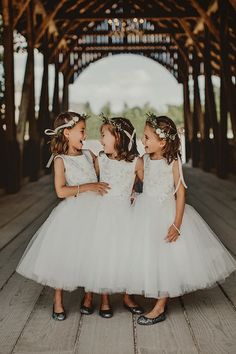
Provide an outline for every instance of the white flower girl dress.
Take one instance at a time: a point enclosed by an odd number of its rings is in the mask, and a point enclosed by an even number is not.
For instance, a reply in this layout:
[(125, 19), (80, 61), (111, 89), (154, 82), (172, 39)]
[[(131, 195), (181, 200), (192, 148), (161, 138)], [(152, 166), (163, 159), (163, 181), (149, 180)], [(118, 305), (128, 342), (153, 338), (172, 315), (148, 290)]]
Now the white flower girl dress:
[(131, 294), (143, 294), (147, 297), (161, 298), (166, 297), (175, 297), (195, 290), (213, 286), (217, 282), (223, 280), (236, 269), (236, 262), (207, 224), (192, 206), (186, 204), (180, 232), (180, 236), (176, 242), (167, 243), (165, 239), (169, 228), (174, 222), (176, 207), (175, 193), (181, 182), (186, 187), (183, 177), (181, 162), (179, 158), (179, 171), (180, 177), (178, 185), (175, 191), (173, 173), (173, 162), (168, 165), (165, 159), (151, 160), (149, 154), (144, 154), (144, 176), (143, 193), (137, 198), (134, 209), (132, 247), (132, 256), (130, 253), (130, 262), (126, 265), (129, 272), (129, 278), (127, 284), (127, 292)]

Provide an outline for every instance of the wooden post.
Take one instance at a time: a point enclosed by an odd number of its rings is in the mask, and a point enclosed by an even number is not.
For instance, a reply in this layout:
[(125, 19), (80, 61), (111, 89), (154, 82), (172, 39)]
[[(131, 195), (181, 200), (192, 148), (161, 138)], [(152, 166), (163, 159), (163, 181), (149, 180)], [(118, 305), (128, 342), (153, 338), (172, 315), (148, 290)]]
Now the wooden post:
[[(2, 120), (0, 116), (0, 160), (1, 166), (5, 166), (6, 164), (7, 155), (6, 152), (6, 133), (4, 129), (3, 128), (3, 118)], [(5, 170), (4, 169), (4, 173), (3, 170), (0, 174), (0, 186), (1, 188), (5, 188), (7, 178)]]
[(217, 173), (220, 178), (226, 178), (228, 171), (228, 151), (227, 128), (227, 116), (228, 112), (227, 103), (227, 94), (226, 96), (227, 88), (227, 84), (225, 78), (225, 70), (227, 70), (226, 66), (228, 62), (228, 57), (227, 59), (228, 52), (227, 43), (228, 21), (228, 11), (227, 5), (225, 1), (219, 1), (220, 21), (220, 45), (221, 67), (221, 71), (220, 78), (221, 76), (220, 93), (220, 111), (219, 134), (219, 162), (218, 169)]
[(30, 96), (28, 108), (29, 135), (29, 141), (27, 142), (29, 154), (28, 153), (29, 162), (28, 167), (29, 165), (29, 173), (30, 181), (34, 181), (38, 180), (38, 178), (40, 167), (40, 142), (38, 130), (37, 123), (35, 115), (35, 87), (34, 64), (34, 20), (33, 22), (34, 16), (34, 1), (31, 1), (29, 6), (27, 10), (28, 22), (28, 54), (30, 59), (32, 74), (32, 79), (30, 83)]
[(19, 146), (16, 139), (15, 109), (14, 90), (14, 67), (13, 44), (13, 7), (12, 0), (2, 0), (3, 22), (3, 27), (4, 63), (5, 87), (5, 96), (4, 96), (6, 108), (5, 110), (6, 124), (6, 157), (7, 155), (5, 166), (3, 166), (4, 170), (6, 174), (6, 183), (5, 188), (7, 193), (13, 193), (17, 192), (20, 188), (20, 155)]
[(44, 130), (48, 128), (49, 128), (50, 123), (49, 112), (49, 102), (48, 81), (49, 76), (48, 69), (48, 54), (47, 45), (48, 41), (47, 36), (47, 31), (44, 36), (43, 45), (43, 74), (42, 81), (40, 98), (39, 117), (38, 119), (39, 123), (40, 133), (43, 138), (44, 136)]
[(192, 161), (193, 167), (197, 167), (199, 166), (200, 158), (200, 152), (198, 136), (197, 137), (199, 130), (199, 123), (202, 112), (201, 107), (198, 79), (199, 73), (199, 64), (198, 59), (196, 53), (194, 53), (193, 56), (193, 69), (194, 91), (194, 101), (192, 119)]
[(62, 111), (67, 111), (69, 107), (69, 79), (66, 71), (65, 73), (64, 71), (63, 76), (63, 89), (62, 106)]
[(53, 102), (53, 110), (52, 108), (54, 119), (60, 112), (60, 108), (59, 91), (59, 65), (58, 58), (59, 60), (58, 53), (55, 57), (55, 76), (54, 85)]
[(51, 128), (51, 123), (49, 109), (49, 98), (48, 81), (49, 77), (48, 68), (48, 31), (46, 31), (43, 40), (43, 56), (44, 60), (43, 61), (44, 67), (42, 81), (40, 100), (39, 117), (38, 117), (40, 136), (41, 136), (42, 154), (42, 162), (43, 168), (45, 167), (50, 155), (49, 149), (46, 143), (46, 138), (44, 133), (44, 129)]
[(184, 110), (184, 116), (185, 136), (186, 156), (186, 157), (187, 162), (191, 155), (191, 145), (190, 143), (192, 139), (191, 124), (191, 116), (190, 105), (189, 90), (188, 73), (183, 79), (183, 98), (184, 102), (183, 106)]
[[(227, 104), (228, 110), (230, 114), (231, 123), (234, 137), (234, 143), (236, 146), (236, 101), (235, 103), (236, 91), (235, 86), (232, 81), (232, 75), (230, 70), (229, 57), (229, 47), (228, 43), (229, 39), (228, 32), (228, 26), (226, 23), (225, 27), (224, 34), (220, 33), (224, 36), (222, 40), (224, 41), (224, 51), (223, 53), (221, 49), (221, 58), (222, 72), (224, 84), (226, 92)], [(225, 12), (227, 14), (229, 11), (228, 6), (228, 2), (226, 1), (221, 0), (220, 3), (221, 9), (221, 13)]]
[[(17, 138), (19, 143), (21, 154), (23, 161), (23, 174), (30, 177), (30, 181), (36, 181), (38, 178), (40, 156), (39, 151), (39, 139), (37, 129), (37, 122), (35, 116), (35, 94), (34, 71), (34, 25), (33, 21), (34, 15), (34, 4), (32, 0), (27, 8), (27, 27), (28, 53), (25, 71), (24, 81), (23, 85), (21, 101), (19, 113), (19, 119), (17, 129)], [(26, 122), (29, 121), (29, 140), (26, 142), (24, 141)]]
[[(217, 167), (217, 153), (219, 137), (219, 128), (217, 118), (216, 108), (215, 101), (213, 86), (211, 76), (210, 50), (209, 32), (208, 28), (205, 24), (205, 44), (204, 63), (205, 85), (205, 114), (204, 127), (205, 125), (204, 134), (204, 162), (203, 167), (205, 171), (209, 171), (212, 166)], [(214, 137), (211, 142), (209, 136), (209, 129), (211, 125)], [(213, 155), (211, 152), (212, 149)]]

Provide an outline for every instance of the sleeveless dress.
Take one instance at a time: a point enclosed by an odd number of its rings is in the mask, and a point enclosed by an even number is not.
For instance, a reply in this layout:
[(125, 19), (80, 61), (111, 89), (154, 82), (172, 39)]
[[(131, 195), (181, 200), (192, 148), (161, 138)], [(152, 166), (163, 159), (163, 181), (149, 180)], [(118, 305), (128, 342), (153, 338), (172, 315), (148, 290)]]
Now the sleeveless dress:
[(135, 178), (135, 167), (137, 158), (130, 162), (109, 159), (105, 153), (100, 153), (98, 157), (98, 161), (100, 172), (100, 181), (108, 183), (111, 188), (108, 193), (100, 198), (99, 208), (97, 218), (94, 224), (94, 234), (92, 243), (89, 251), (88, 264), (87, 281), (85, 285), (85, 290), (100, 293), (105, 293), (124, 292), (126, 289), (127, 275), (127, 271), (129, 255), (128, 243), (131, 233), (131, 216), (132, 212), (130, 198)]
[[(93, 228), (93, 222), (96, 218), (99, 198), (95, 192), (85, 192), (76, 197), (67, 197), (54, 209), (44, 223), (36, 233), (30, 242), (16, 270), (18, 273), (39, 283), (53, 287), (68, 290), (73, 290), (84, 283), (84, 279), (88, 273), (84, 263), (85, 253), (90, 245)], [(97, 182), (97, 178), (94, 167), (92, 158), (89, 151), (83, 150), (82, 155), (76, 156), (58, 155), (54, 158), (62, 158), (65, 168), (66, 185), (70, 186), (75, 186), (80, 184)]]
[(175, 297), (195, 290), (213, 286), (218, 281), (224, 280), (228, 275), (236, 269), (236, 262), (214, 233), (192, 206), (186, 204), (180, 232), (180, 236), (176, 242), (168, 243), (164, 240), (170, 227), (174, 221), (176, 206), (175, 194), (181, 182), (186, 187), (183, 177), (181, 161), (178, 159), (179, 173), (179, 180), (176, 190), (174, 186), (173, 170), (173, 161), (169, 166), (165, 159), (157, 160), (151, 160), (148, 154), (144, 154), (144, 176), (143, 193), (137, 198), (134, 208), (133, 222), (132, 255), (130, 255), (130, 263), (126, 266), (129, 270), (129, 278), (127, 284), (127, 292), (131, 294), (143, 294), (147, 297), (161, 298), (166, 297)]

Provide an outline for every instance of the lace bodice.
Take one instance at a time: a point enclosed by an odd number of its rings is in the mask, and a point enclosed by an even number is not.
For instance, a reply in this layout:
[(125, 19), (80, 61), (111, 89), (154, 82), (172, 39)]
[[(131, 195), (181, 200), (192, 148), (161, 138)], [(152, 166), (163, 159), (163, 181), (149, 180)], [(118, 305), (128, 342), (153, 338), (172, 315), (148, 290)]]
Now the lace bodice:
[(97, 178), (94, 167), (92, 157), (89, 151), (87, 150), (82, 150), (82, 155), (77, 156), (59, 155), (55, 156), (55, 158), (62, 158), (64, 163), (65, 169), (66, 184), (69, 186), (74, 186), (86, 183), (90, 183), (97, 182)]
[(172, 197), (176, 193), (181, 181), (186, 189), (187, 187), (184, 181), (182, 171), (182, 167), (180, 159), (178, 160), (179, 164), (179, 173), (180, 175), (179, 182), (176, 189), (174, 183), (173, 170), (173, 166), (174, 160), (172, 163), (168, 164), (165, 159), (157, 160), (151, 160), (149, 154), (145, 154), (143, 157), (144, 161), (144, 176), (143, 193), (149, 196), (155, 197), (161, 202), (167, 198)]
[(136, 157), (133, 162), (127, 162), (123, 160), (120, 161), (116, 160), (109, 159), (105, 153), (102, 153), (98, 156), (98, 160), (100, 172), (100, 181), (108, 183), (111, 188), (105, 197), (117, 197), (122, 199), (129, 198), (131, 194), (135, 178), (135, 167), (137, 159)]

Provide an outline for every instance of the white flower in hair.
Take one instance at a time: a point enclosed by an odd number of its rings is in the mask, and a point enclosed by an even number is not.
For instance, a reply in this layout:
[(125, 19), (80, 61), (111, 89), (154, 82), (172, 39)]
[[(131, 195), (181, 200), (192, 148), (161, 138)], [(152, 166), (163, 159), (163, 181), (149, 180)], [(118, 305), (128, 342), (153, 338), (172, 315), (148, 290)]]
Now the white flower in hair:
[(89, 116), (85, 114), (81, 114), (78, 118), (78, 116), (74, 116), (70, 121), (66, 123), (61, 125), (54, 129), (47, 129), (43, 132), (47, 135), (52, 136), (56, 136), (61, 133), (61, 131), (65, 128), (71, 128), (75, 126), (80, 120), (81, 118), (86, 120), (87, 118), (88, 120)]
[(159, 135), (160, 138), (165, 138), (166, 136), (164, 132), (161, 132)]
[(161, 130), (162, 129), (158, 128), (157, 127), (156, 132), (158, 135), (161, 134)]

